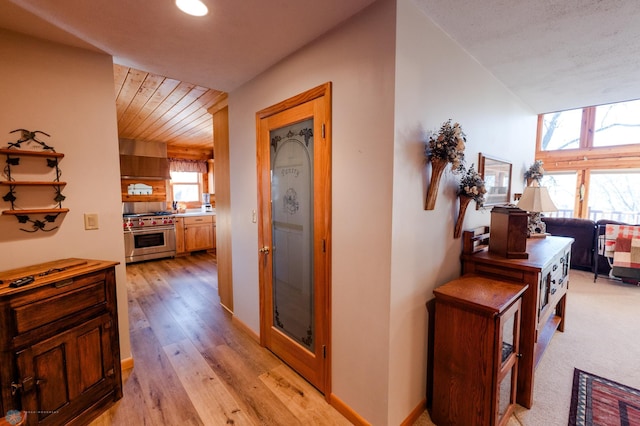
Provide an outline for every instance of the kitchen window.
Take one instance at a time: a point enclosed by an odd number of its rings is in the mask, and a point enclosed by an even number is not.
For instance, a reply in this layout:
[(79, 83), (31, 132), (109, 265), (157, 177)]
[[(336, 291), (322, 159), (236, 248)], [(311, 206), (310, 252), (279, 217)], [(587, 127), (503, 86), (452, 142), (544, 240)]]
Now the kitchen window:
[(172, 194), (171, 197), (173, 201), (181, 202), (186, 204), (193, 203), (199, 203), (203, 185), (202, 174), (197, 172), (186, 172), (170, 171), (171, 177), (170, 185)]

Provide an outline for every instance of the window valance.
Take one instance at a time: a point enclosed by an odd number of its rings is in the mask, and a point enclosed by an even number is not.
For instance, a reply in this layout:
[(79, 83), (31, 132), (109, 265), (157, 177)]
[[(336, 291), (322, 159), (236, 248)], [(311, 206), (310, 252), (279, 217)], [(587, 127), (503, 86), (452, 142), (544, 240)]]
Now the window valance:
[(190, 160), (170, 158), (169, 157), (170, 171), (181, 172), (190, 172), (207, 173), (207, 162), (199, 160)]

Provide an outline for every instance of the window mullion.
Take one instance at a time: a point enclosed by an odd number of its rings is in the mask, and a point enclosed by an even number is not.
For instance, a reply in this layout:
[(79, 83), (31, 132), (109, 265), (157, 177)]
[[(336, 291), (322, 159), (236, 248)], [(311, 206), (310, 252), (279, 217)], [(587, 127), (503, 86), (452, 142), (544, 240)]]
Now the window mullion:
[(583, 118), (581, 130), (580, 143), (580, 148), (585, 149), (589, 149), (593, 147), (593, 141), (595, 122), (595, 107), (588, 107), (583, 109)]
[(588, 192), (590, 176), (590, 170), (587, 169), (577, 170), (577, 177), (576, 182), (577, 184), (575, 194), (575, 198), (574, 217), (583, 218), (588, 218), (588, 202), (589, 194)]

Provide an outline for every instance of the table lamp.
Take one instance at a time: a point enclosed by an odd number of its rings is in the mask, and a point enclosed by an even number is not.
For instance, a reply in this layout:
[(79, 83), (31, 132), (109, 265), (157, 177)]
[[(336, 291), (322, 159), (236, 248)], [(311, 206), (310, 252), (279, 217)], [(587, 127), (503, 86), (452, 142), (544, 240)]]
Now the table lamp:
[(541, 213), (557, 211), (557, 208), (551, 199), (547, 187), (540, 187), (538, 181), (535, 179), (531, 186), (525, 187), (524, 191), (517, 205), (521, 209), (529, 212), (528, 233), (530, 237), (546, 237), (546, 225), (541, 219)]

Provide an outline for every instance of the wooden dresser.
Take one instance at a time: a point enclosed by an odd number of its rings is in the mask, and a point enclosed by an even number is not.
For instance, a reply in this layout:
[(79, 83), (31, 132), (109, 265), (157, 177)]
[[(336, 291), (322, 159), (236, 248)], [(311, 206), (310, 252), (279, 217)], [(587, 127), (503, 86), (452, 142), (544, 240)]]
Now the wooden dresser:
[(569, 272), (572, 238), (548, 236), (547, 238), (532, 238), (527, 240), (528, 259), (509, 259), (490, 252), (486, 248), (476, 253), (466, 253), (462, 255), (463, 274), (470, 273), (525, 284), (529, 286), (522, 298), (522, 325), (520, 339), (520, 350), (522, 357), (519, 361), (518, 374), (517, 403), (529, 409), (533, 403), (534, 375), (535, 368), (555, 331), (564, 331), (566, 298), (569, 278)]
[[(87, 424), (122, 396), (122, 384), (116, 298), (115, 262), (83, 259), (65, 259), (8, 271), (0, 272), (0, 366), (0, 411), (4, 413), (14, 410), (27, 412), (26, 425)], [(35, 281), (20, 287), (9, 287), (12, 280), (31, 275)]]

